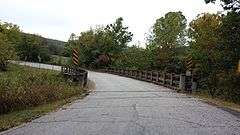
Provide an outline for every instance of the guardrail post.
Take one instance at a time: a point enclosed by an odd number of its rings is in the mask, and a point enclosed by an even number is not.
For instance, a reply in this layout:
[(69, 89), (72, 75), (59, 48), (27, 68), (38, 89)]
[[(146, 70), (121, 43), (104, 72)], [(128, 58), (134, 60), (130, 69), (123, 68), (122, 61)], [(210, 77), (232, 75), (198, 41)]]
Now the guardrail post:
[(141, 71), (138, 71), (138, 79), (141, 80), (141, 77), (142, 75)]
[(88, 81), (87, 76), (88, 76), (88, 72), (86, 72), (85, 75), (85, 77), (84, 81), (85, 79), (84, 86), (86, 86)]
[(193, 75), (192, 76), (191, 80), (192, 84), (191, 89), (193, 91), (197, 90), (197, 83)]
[(179, 86), (180, 90), (185, 90), (186, 82), (186, 75), (185, 74), (181, 74), (180, 77)]
[(138, 75), (137, 77), (140, 81), (141, 75), (141, 71), (138, 70), (137, 73)]
[(133, 78), (137, 78), (137, 70), (134, 70), (133, 73)]
[(163, 84), (166, 84), (166, 74), (167, 73), (163, 72)]
[(144, 78), (142, 79), (147, 80), (147, 71), (143, 71), (144, 73)]
[(170, 76), (170, 86), (173, 86), (173, 73), (171, 73)]
[(159, 72), (157, 72), (156, 75), (156, 81), (158, 84), (159, 80)]
[(150, 81), (153, 82), (153, 71), (150, 71)]

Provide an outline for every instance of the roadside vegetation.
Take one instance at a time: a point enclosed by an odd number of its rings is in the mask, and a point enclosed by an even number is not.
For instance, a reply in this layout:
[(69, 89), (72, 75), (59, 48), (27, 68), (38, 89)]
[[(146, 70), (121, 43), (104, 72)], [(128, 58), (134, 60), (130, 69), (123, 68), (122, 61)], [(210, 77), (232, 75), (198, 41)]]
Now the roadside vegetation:
[(11, 127), (30, 120), (33, 118), (38, 117), (44, 113), (48, 112), (55, 109), (61, 105), (65, 104), (73, 98), (79, 98), (84, 96), (88, 91), (84, 89), (79, 86), (79, 85), (68, 82), (65, 81), (58, 72), (49, 70), (45, 70), (15, 65), (10, 64), (7, 72), (0, 72), (0, 105), (1, 103), (0, 110), (0, 130), (4, 130)]
[(57, 65), (61, 66), (66, 65), (70, 65), (71, 63), (71, 58), (70, 57), (66, 57), (59, 55), (51, 55), (51, 58), (50, 56), (51, 60), (47, 62), (45, 62), (46, 64)]
[[(65, 47), (67, 56), (71, 56), (71, 52), (72, 48), (79, 48), (80, 63), (82, 67), (98, 69), (110, 67), (129, 69), (148, 70), (159, 70), (174, 73), (186, 73), (186, 58), (191, 56), (193, 63), (192, 72), (195, 76), (198, 83), (198, 89), (200, 94), (204, 93), (213, 98), (217, 98), (237, 103), (240, 104), (240, 74), (238, 68), (240, 60), (240, 4), (239, 0), (221, 0), (223, 8), (225, 12), (216, 14), (204, 13), (199, 14), (197, 17), (188, 24), (186, 18), (181, 11), (177, 12), (170, 12), (161, 17), (154, 22), (147, 37), (147, 41), (145, 45), (135, 44), (129, 46), (133, 36), (126, 25), (125, 27), (123, 23), (123, 18), (118, 18), (114, 23), (104, 26), (99, 27), (82, 32), (78, 35), (74, 34), (71, 35)], [(207, 4), (216, 0), (205, 0)], [(147, 46), (144, 48), (141, 46)]]
[(18, 60), (34, 62), (52, 63), (60, 65), (66, 64), (67, 58), (63, 57), (64, 47), (65, 42), (44, 38), (38, 35), (23, 33), (17, 25), (10, 23), (0, 21), (0, 131), (13, 127), (25, 122), (29, 121), (46, 113), (52, 111), (74, 99), (83, 97), (89, 92), (84, 88), (82, 88), (76, 84), (65, 81), (57, 71), (46, 70), (27, 67), (10, 64), (8, 60)]
[(51, 56), (54, 55), (60, 56), (64, 56), (64, 48), (65, 42), (49, 39), (40, 36), (40, 35), (24, 33), (21, 30), (17, 25), (10, 23), (0, 21), (0, 70), (6, 70), (7, 66), (7, 60), (18, 60), (34, 62), (49, 63), (47, 62), (53, 61)]

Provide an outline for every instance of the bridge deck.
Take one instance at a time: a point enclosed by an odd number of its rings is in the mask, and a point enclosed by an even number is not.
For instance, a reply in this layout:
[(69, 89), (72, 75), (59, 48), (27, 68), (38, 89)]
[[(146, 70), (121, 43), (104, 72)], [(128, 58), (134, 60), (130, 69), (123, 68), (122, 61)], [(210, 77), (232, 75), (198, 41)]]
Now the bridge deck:
[(206, 135), (215, 134), (219, 135), (234, 134), (240, 134), (240, 118), (229, 113), (221, 109), (202, 102), (195, 98), (190, 97), (184, 94), (175, 93), (174, 91), (164, 87), (149, 83), (132, 79), (104, 73), (89, 72), (89, 78), (96, 83), (96, 89), (87, 97), (85, 99), (76, 101), (70, 105), (63, 108), (56, 112), (51, 113), (19, 127), (3, 133), (3, 134), (16, 135), (41, 135), (45, 134), (52, 135), (154, 135), (163, 134), (192, 135), (199, 134)]

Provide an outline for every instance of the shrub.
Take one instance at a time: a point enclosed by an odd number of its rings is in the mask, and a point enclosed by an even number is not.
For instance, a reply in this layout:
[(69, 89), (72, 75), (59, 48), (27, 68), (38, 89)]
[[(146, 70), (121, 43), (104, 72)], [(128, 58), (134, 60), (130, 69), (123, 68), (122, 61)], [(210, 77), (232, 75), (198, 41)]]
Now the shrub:
[(210, 75), (206, 77), (206, 79), (200, 82), (201, 87), (202, 89), (206, 89), (209, 95), (211, 95), (214, 99), (215, 97), (229, 101), (235, 102), (236, 103), (240, 103), (240, 74), (239, 74), (234, 71), (220, 71), (216, 73), (211, 73)]
[(218, 84), (218, 89), (219, 87), (218, 92), (220, 97), (225, 99), (226, 100), (227, 100), (240, 103), (240, 74), (236, 74), (238, 73), (231, 71), (229, 72), (222, 73), (219, 75)]
[(7, 39), (6, 36), (1, 33), (0, 34), (0, 71), (6, 70), (7, 64), (8, 64), (8, 60), (13, 59), (15, 56), (15, 52), (14, 48)]
[(0, 74), (0, 105), (1, 103), (0, 110), (0, 114), (7, 113), (16, 110), (34, 106), (62, 99), (65, 99), (80, 94), (84, 91), (79, 87), (70, 83), (66, 83), (58, 74), (58, 72), (29, 68), (25, 68), (18, 66), (11, 66), (10, 71)]

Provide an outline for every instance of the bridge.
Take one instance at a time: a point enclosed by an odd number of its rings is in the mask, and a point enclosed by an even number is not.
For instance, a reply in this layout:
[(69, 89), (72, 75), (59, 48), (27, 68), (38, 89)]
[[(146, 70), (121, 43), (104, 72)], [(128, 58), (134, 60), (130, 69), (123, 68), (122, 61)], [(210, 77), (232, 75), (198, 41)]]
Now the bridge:
[[(199, 99), (184, 94), (178, 93), (172, 89), (151, 83), (137, 80), (132, 78), (128, 78), (116, 75), (106, 73), (90, 72), (89, 70), (89, 79), (95, 82), (96, 86), (89, 96), (83, 99), (75, 101), (69, 105), (63, 107), (59, 110), (48, 114), (16, 128), (1, 133), (1, 135), (149, 135), (172, 134), (191, 135), (198, 134), (203, 135), (218, 134), (216, 135), (240, 134), (240, 118), (237, 116), (223, 109), (203, 102)], [(61, 71), (61, 67), (42, 64), (41, 63), (40, 68), (44, 68), (57, 70)], [(35, 67), (39, 67), (39, 64), (29, 63), (19, 63), (22, 65), (26, 65)]]

